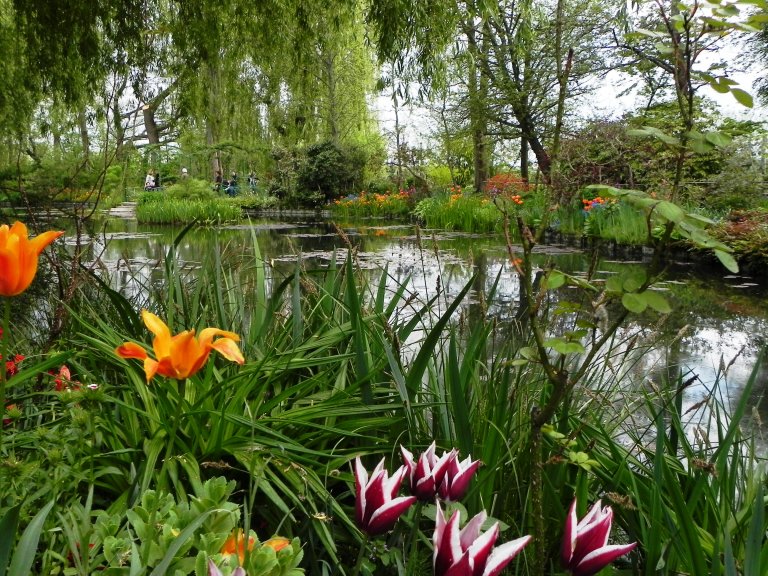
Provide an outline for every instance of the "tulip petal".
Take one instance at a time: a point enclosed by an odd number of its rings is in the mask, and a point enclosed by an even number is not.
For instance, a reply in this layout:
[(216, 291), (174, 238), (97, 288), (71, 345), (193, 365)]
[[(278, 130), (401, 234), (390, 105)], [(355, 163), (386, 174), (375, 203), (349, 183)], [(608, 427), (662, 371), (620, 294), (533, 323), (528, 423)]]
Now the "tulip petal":
[(212, 341), (215, 336), (221, 336), (236, 341), (236, 342), (240, 340), (239, 336), (235, 333), (223, 330), (216, 328), (212, 328), (204, 328), (200, 333), (199, 338), (201, 345), (206, 345)]
[[(472, 558), (468, 553), (464, 553), (457, 561), (452, 564), (442, 576), (473, 576), (475, 568), (474, 562)], [(437, 571), (434, 576), (438, 576)]]
[[(167, 355), (172, 363), (178, 378), (186, 378), (191, 376), (197, 372), (205, 363), (209, 355), (209, 349), (201, 346), (195, 337), (195, 330), (188, 330), (180, 333), (172, 337), (170, 343), (170, 353)], [(162, 362), (166, 358), (158, 353), (158, 360)]]
[(591, 576), (596, 573), (616, 559), (634, 549), (637, 544), (636, 542), (628, 545), (609, 545), (595, 550), (586, 555), (577, 566), (573, 567), (573, 576)]
[[(462, 549), (465, 550), (469, 548), (475, 540), (479, 537), (483, 523), (487, 520), (487, 515), (485, 509), (471, 519), (460, 532), (460, 541)], [(496, 533), (498, 533), (498, 525), (495, 525)]]
[(410, 474), (412, 475), (412, 473), (415, 468), (415, 463), (413, 455), (411, 452), (401, 445), (400, 446), (401, 450), (401, 454), (403, 458), (404, 465), (408, 468)]
[(240, 365), (244, 364), (245, 360), (235, 340), (230, 338), (220, 338), (210, 344), (210, 347), (218, 352), (228, 360), (238, 363)]
[(30, 245), (35, 253), (35, 256), (39, 256), (42, 251), (46, 247), (59, 237), (65, 233), (62, 231), (45, 231), (29, 241)]
[(411, 506), (417, 499), (413, 496), (401, 496), (388, 502), (374, 511), (368, 524), (368, 533), (371, 535), (377, 535), (388, 531), (394, 526), (401, 514)]
[(158, 371), (159, 363), (152, 358), (146, 357), (144, 360), (144, 367), (146, 378), (147, 383), (149, 383)]
[(133, 358), (142, 360), (147, 358), (147, 353), (144, 348), (137, 344), (132, 342), (126, 342), (115, 349), (116, 354), (121, 357), (126, 359)]
[(367, 471), (362, 464), (360, 458), (356, 457), (354, 465), (355, 486), (356, 496), (356, 521), (359, 527), (364, 527), (364, 515), (366, 507), (366, 491), (365, 489), (368, 482), (368, 475)]
[(159, 317), (145, 309), (141, 313), (144, 322), (146, 326), (156, 337), (153, 342), (153, 347), (158, 358), (170, 355), (170, 347), (171, 333), (168, 327)]
[(18, 294), (20, 268), (17, 263), (18, 262), (17, 255), (15, 250), (9, 249), (3, 247), (4, 243), (0, 242), (0, 295), (7, 296), (14, 296)]
[(494, 549), (490, 555), (484, 569), (482, 576), (496, 576), (505, 568), (508, 563), (516, 557), (531, 540), (532, 536), (525, 536), (503, 544)]
[(484, 533), (477, 536), (467, 547), (462, 539), (462, 548), (468, 551), (472, 559), (475, 566), (484, 566), (496, 540), (499, 532), (498, 523), (494, 523), (491, 528)]
[[(463, 553), (461, 545), (459, 525), (460, 521), (460, 511), (456, 510), (442, 527), (439, 538), (434, 539), (435, 552), (433, 557), (434, 571), (435, 576), (445, 576), (448, 572), (451, 566), (458, 562)], [(437, 506), (441, 516), (442, 511), (438, 502)], [(437, 527), (435, 536), (437, 536)]]
[(365, 505), (363, 519), (363, 524), (367, 526), (370, 522), (372, 516), (374, 512), (385, 504), (386, 500), (383, 483), (386, 477), (386, 471), (380, 469), (377, 473), (374, 469), (376, 473), (371, 476), (365, 489)]
[(475, 461), (466, 468), (460, 470), (458, 474), (454, 475), (451, 479), (448, 495), (448, 499), (455, 501), (459, 500), (464, 496), (475, 473), (480, 464), (480, 461)]
[(593, 521), (588, 524), (579, 523), (576, 545), (572, 559), (579, 559), (583, 558), (589, 553), (606, 545), (607, 543), (612, 523), (612, 509), (608, 507), (607, 512), (597, 515), (593, 515)]
[(576, 499), (574, 499), (570, 507), (565, 523), (565, 528), (562, 542), (561, 553), (561, 558), (564, 566), (569, 566), (573, 557), (576, 545), (576, 528), (578, 523), (576, 507), (577, 503)]

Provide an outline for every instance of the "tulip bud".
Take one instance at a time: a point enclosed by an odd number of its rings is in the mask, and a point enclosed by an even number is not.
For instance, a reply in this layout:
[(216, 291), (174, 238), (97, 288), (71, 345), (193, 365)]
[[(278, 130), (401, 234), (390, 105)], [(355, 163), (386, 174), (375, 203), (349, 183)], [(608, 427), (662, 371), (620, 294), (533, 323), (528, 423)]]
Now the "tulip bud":
[(402, 466), (390, 478), (384, 467), (384, 459), (379, 463), (369, 477), (358, 456), (355, 460), (354, 469), (356, 496), (356, 521), (360, 529), (370, 536), (380, 535), (392, 529), (400, 515), (417, 500), (414, 496), (395, 497), (406, 473), (406, 467)]
[(613, 513), (609, 506), (602, 507), (601, 502), (597, 501), (581, 521), (577, 521), (576, 507), (577, 503), (575, 498), (566, 517), (565, 530), (561, 551), (563, 566), (574, 576), (592, 576), (619, 557), (634, 549), (637, 542), (626, 545), (607, 545), (609, 534), (611, 529)]

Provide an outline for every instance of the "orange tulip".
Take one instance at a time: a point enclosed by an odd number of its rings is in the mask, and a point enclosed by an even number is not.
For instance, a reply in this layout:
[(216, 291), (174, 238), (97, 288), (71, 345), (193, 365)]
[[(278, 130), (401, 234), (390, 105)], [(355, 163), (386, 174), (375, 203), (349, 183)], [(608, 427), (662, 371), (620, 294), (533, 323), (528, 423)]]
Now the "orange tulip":
[(290, 540), (284, 537), (274, 537), (262, 543), (262, 547), (269, 547), (278, 552), (284, 548), (290, 545)]
[[(241, 566), (244, 562), (246, 545), (243, 530), (240, 529), (233, 532), (227, 539), (221, 549), (221, 554), (228, 555), (237, 554)], [(248, 552), (252, 551), (255, 544), (255, 540), (254, 536), (249, 536), (247, 546)]]
[(0, 295), (8, 297), (20, 294), (28, 288), (35, 276), (38, 265), (38, 258), (43, 249), (64, 233), (63, 231), (51, 231), (45, 232), (30, 240), (26, 226), (22, 223), (17, 221), (9, 228), (8, 224), (0, 226)]
[[(134, 342), (127, 342), (116, 348), (116, 353), (123, 358), (136, 358), (144, 361), (147, 383), (157, 374), (170, 378), (183, 379), (190, 377), (200, 370), (208, 359), (211, 350), (216, 350), (227, 359), (242, 365), (244, 358), (236, 343), (239, 339), (239, 335), (215, 328), (204, 328), (197, 338), (194, 330), (188, 330), (172, 336), (168, 327), (160, 318), (146, 310), (142, 310), (142, 317), (147, 328), (154, 334), (153, 347), (156, 359), (150, 358), (144, 348)], [(222, 336), (215, 340), (215, 336)]]

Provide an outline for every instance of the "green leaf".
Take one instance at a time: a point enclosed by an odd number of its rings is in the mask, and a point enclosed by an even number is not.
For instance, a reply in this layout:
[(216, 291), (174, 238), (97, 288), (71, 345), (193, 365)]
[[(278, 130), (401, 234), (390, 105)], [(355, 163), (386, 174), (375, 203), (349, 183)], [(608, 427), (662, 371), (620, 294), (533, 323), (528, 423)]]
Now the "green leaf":
[(667, 144), (674, 146), (678, 146), (680, 143), (678, 139), (668, 134), (657, 128), (650, 126), (646, 126), (638, 130), (630, 130), (626, 133), (630, 135), (647, 136), (651, 136), (656, 138)]
[(40, 536), (46, 519), (53, 506), (55, 501), (52, 500), (37, 513), (22, 534), (17, 546), (8, 572), (8, 576), (28, 576), (31, 572)]
[(637, 292), (642, 286), (646, 280), (646, 276), (644, 270), (639, 270), (633, 272), (627, 276), (623, 278), (623, 291), (630, 292)]
[(724, 147), (731, 144), (731, 139), (726, 135), (720, 132), (708, 132), (705, 139), (717, 147)]
[(150, 575), (151, 576), (161, 576), (167, 573), (168, 569), (173, 561), (176, 555), (189, 538), (193, 536), (195, 532), (215, 510), (208, 510), (199, 516), (192, 522), (176, 537), (168, 548), (166, 554)]
[(682, 221), (685, 218), (686, 214), (680, 207), (673, 203), (666, 201), (660, 201), (655, 208), (656, 212), (666, 219), (673, 222), (678, 223)]
[(535, 348), (531, 347), (521, 347), (518, 352), (521, 357), (527, 360), (532, 361), (538, 361), (539, 359), (538, 354)]
[(642, 294), (648, 306), (660, 313), (665, 314), (671, 313), (672, 309), (665, 297), (658, 292), (648, 290)]
[(607, 279), (605, 283), (605, 287), (606, 291), (611, 292), (617, 292), (619, 293), (624, 291), (623, 286), (623, 278), (617, 275), (615, 275)]
[(757, 574), (761, 573), (760, 564), (761, 545), (764, 538), (764, 528), (765, 506), (763, 491), (763, 482), (758, 482), (755, 497), (755, 503), (752, 507), (752, 518), (750, 524), (745, 548), (744, 569), (744, 574)]
[(566, 276), (561, 272), (557, 270), (553, 270), (548, 273), (546, 280), (546, 290), (553, 290), (558, 288), (562, 286), (566, 283)]
[(746, 107), (751, 108), (753, 107), (753, 97), (747, 92), (741, 89), (737, 88), (732, 88), (731, 91), (732, 94), (736, 99), (739, 103)]
[(716, 92), (723, 94), (727, 93), (730, 89), (728, 84), (721, 82), (721, 78), (719, 78), (709, 82), (709, 84)]
[(734, 273), (738, 273), (739, 269), (738, 264), (731, 254), (722, 250), (717, 249), (714, 251), (716, 256), (720, 261), (730, 272)]
[(14, 543), (20, 515), (21, 503), (13, 508), (9, 509), (0, 521), (0, 576), (4, 576), (7, 569), (12, 547)]
[(698, 154), (704, 154), (710, 151), (714, 148), (714, 145), (706, 140), (690, 140), (690, 147), (692, 151)]
[(648, 305), (644, 298), (639, 294), (625, 293), (622, 297), (622, 303), (625, 308), (630, 311), (636, 313), (642, 313), (646, 309)]
[(563, 354), (584, 353), (585, 349), (580, 343), (567, 341), (561, 338), (553, 338), (544, 341), (544, 345), (551, 348), (558, 353)]

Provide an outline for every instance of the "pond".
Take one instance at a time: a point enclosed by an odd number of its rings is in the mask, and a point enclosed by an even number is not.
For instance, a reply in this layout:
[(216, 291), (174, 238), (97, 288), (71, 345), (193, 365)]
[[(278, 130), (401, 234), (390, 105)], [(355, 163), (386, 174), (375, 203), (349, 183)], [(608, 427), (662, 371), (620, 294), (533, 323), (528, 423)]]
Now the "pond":
[[(234, 259), (255, 254), (254, 240), (266, 265), (269, 284), (293, 275), (299, 255), (305, 268), (329, 266), (333, 260), (344, 263), (348, 246), (354, 246), (355, 263), (368, 274), (374, 287), (386, 272), (388, 290), (407, 282), (408, 294), (422, 302), (438, 294), (436, 310), (443, 310), (470, 280), (474, 286), (459, 312), (470, 323), (496, 318), (501, 332), (514, 322), (519, 298), (519, 283), (509, 264), (502, 237), (419, 230), (412, 225), (378, 221), (339, 225), (324, 219), (299, 220), (257, 219), (248, 224), (195, 229), (185, 235), (177, 249), (179, 263), (192, 273), (205, 256), (219, 249)], [(636, 349), (626, 351), (633, 357), (625, 380), (632, 386), (657, 386), (671, 369), (688, 381), (696, 375), (684, 392), (684, 413), (715, 393), (727, 408), (739, 399), (768, 335), (768, 287), (713, 266), (705, 270), (691, 262), (673, 262), (659, 287), (671, 302), (674, 312), (661, 318), (657, 313), (634, 316), (619, 336)], [(148, 283), (164, 283), (162, 263), (180, 228), (138, 225), (134, 220), (110, 219), (105, 223), (102, 235), (93, 242), (102, 267), (110, 273), (114, 287), (129, 296), (142, 292)], [(583, 274), (590, 264), (590, 254), (579, 247), (560, 245), (541, 246), (536, 255), (541, 266), (550, 261), (563, 271), (576, 275)], [(768, 365), (764, 360), (751, 398), (749, 420), (759, 422), (768, 420), (768, 408), (762, 400), (768, 386)], [(625, 270), (647, 266), (643, 259), (628, 261), (604, 257), (601, 261), (595, 278), (604, 278)], [(485, 303), (484, 296), (489, 294), (498, 276), (499, 282), (492, 299)], [(701, 411), (692, 410), (687, 417), (691, 420), (702, 418)], [(568, 298), (568, 288), (559, 290), (558, 299)], [(718, 380), (722, 385), (712, 390)]]

